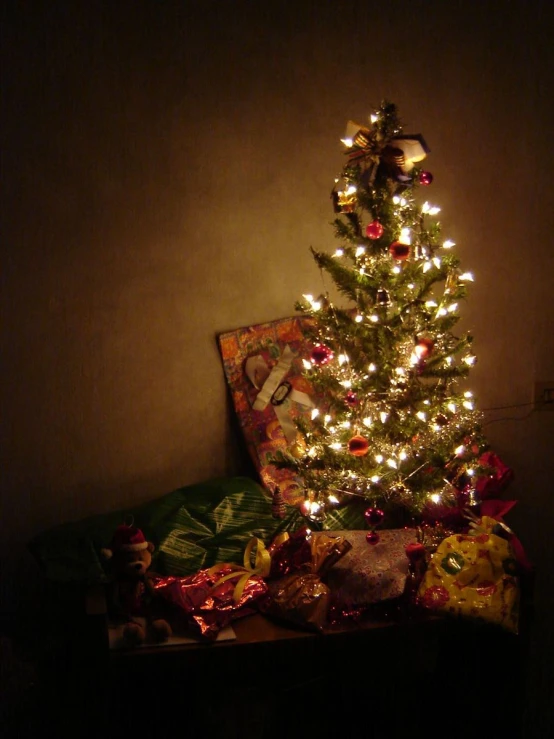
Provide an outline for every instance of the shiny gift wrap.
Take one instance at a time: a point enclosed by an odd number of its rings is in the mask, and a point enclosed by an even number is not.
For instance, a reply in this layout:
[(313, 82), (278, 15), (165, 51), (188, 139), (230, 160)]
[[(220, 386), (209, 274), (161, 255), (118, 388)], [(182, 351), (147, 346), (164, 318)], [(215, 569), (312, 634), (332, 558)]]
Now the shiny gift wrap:
[[(194, 635), (210, 641), (216, 638), (219, 631), (233, 621), (256, 611), (256, 602), (267, 593), (267, 585), (259, 575), (250, 575), (246, 581), (238, 599), (236, 597), (236, 579), (231, 575), (238, 574), (232, 565), (222, 565), (215, 573), (212, 569), (200, 571), (188, 577), (154, 577), (153, 584), (155, 592), (166, 604), (168, 620), (176, 626), (191, 631)], [(228, 574), (232, 579), (222, 580)]]
[(509, 541), (491, 532), (498, 522), (483, 515), (480, 525), (480, 531), (474, 535), (453, 535), (443, 540), (432, 557), (418, 591), (418, 601), (424, 607), (438, 612), (477, 619), (499, 625), (509, 631), (517, 633), (519, 616), (519, 583), (516, 575), (518, 567)]
[(269, 615), (312, 630), (321, 631), (326, 626), (331, 602), (331, 590), (321, 579), (351, 548), (350, 542), (344, 536), (329, 536), (323, 533), (312, 534), (308, 529), (301, 529), (274, 548), (269, 546), (272, 556), (268, 595), (259, 602), (260, 610)]

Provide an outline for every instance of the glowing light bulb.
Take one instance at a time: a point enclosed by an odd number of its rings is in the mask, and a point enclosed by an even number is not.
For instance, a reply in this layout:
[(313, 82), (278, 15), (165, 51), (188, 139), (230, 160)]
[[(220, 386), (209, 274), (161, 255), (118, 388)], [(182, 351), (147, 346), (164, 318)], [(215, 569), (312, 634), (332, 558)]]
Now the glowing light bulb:
[(364, 254), (366, 250), (365, 251), (365, 247), (361, 246), (358, 246), (355, 253), (355, 256), (358, 257)]
[(355, 322), (360, 323), (363, 321), (363, 316), (359, 314), (355, 316)]
[(350, 421), (346, 420), (338, 424), (343, 428), (350, 428), (351, 424)]
[(393, 195), (393, 203), (397, 205), (400, 203), (400, 197), (395, 195), (394, 197)]
[(368, 367), (369, 372), (375, 372), (377, 368), (375, 364), (374, 363), (370, 363)]
[(305, 359), (303, 359), (302, 362), (304, 369), (308, 370), (312, 368), (312, 363), (309, 361)]
[(442, 245), (443, 248), (448, 249), (449, 249), (455, 246), (455, 242), (451, 240), (447, 239), (449, 240), (444, 241)]
[(395, 274), (399, 274), (401, 272), (401, 268), (397, 265), (395, 265), (392, 269), (391, 271)]
[(338, 450), (340, 450), (342, 447), (341, 443), (337, 442), (334, 442), (329, 445), (331, 449)]
[(470, 391), (465, 391), (464, 393), (464, 397), (469, 398), (473, 397), (473, 393)]
[(452, 303), (449, 307), (448, 305), (447, 311), (451, 313), (455, 311), (458, 307), (458, 304), (456, 303)]
[(348, 355), (347, 355), (343, 353), (338, 356), (338, 360), (339, 366), (341, 366), (345, 363), (349, 361)]
[(347, 148), (351, 148), (353, 144), (353, 140), (350, 138), (343, 138), (345, 139), (341, 139), (341, 141)]
[(379, 482), (381, 478), (377, 475), (373, 475), (370, 479), (371, 482), (375, 484)]
[(432, 264), (430, 260), (426, 260), (423, 262), (423, 266), (422, 268), (424, 273), (425, 273), (431, 269)]
[(340, 382), (341, 385), (346, 388), (350, 388), (352, 385), (352, 381), (347, 379)]
[(429, 210), (429, 215), (436, 215), (441, 211), (440, 207), (435, 206), (431, 206)]
[(468, 366), (472, 366), (474, 365), (476, 361), (476, 357), (472, 355), (469, 355), (465, 357), (464, 356), (463, 360)]
[(434, 493), (429, 496), (431, 501), (436, 504), (438, 504), (441, 500), (441, 495), (437, 493)]
[(418, 411), (416, 414), (416, 415), (420, 420), (425, 421), (427, 417), (424, 411)]
[(440, 307), (437, 312), (437, 317), (442, 317), (446, 315), (447, 315), (447, 311), (444, 307)]
[(472, 273), (470, 272), (466, 272), (459, 276), (459, 280), (462, 281), (474, 281), (474, 278)]
[(365, 426), (369, 428), (370, 427), (373, 425), (373, 420), (369, 417), (365, 417), (362, 422)]
[(371, 114), (370, 119), (372, 124), (376, 123), (378, 120), (379, 116), (376, 114)]
[(320, 413), (318, 409), (316, 408), (314, 408), (311, 413), (311, 419), (313, 420), (318, 417), (319, 413)]
[(405, 460), (408, 458), (408, 454), (403, 450), (402, 450), (399, 455), (400, 460), (404, 461)]
[(465, 446), (463, 445), (459, 445), (455, 450), (455, 452), (456, 456), (460, 456), (464, 454), (465, 450)]
[(381, 464), (382, 463), (384, 458), (383, 457), (381, 454), (377, 454), (379, 455), (375, 455), (375, 461), (379, 464)]
[(324, 417), (324, 422), (328, 424), (331, 420), (331, 415), (327, 414)]
[(438, 305), (434, 300), (430, 300), (425, 302), (425, 307), (430, 308), (437, 307)]
[(457, 407), (453, 402), (449, 402), (447, 406), (448, 410), (449, 410), (453, 413), (456, 413)]
[(397, 469), (397, 464), (395, 460), (391, 458), (390, 457), (387, 461), (387, 465), (392, 468), (395, 469)]
[(411, 231), (410, 229), (405, 227), (401, 229), (399, 239), (398, 239), (401, 243), (410, 245), (411, 243)]
[(473, 402), (469, 400), (465, 400), (462, 404), (465, 408), (469, 410), (473, 410), (474, 406)]
[(335, 252), (334, 255), (336, 257), (340, 257), (344, 255), (344, 251), (342, 248), (338, 248)]
[(385, 423), (388, 417), (388, 413), (384, 411), (383, 410), (380, 414), (380, 419), (382, 423)]
[(339, 499), (333, 494), (330, 494), (328, 497), (328, 501), (332, 504), (337, 504), (339, 503)]
[(371, 322), (376, 323), (379, 321), (379, 317), (378, 316), (373, 314), (373, 315), (370, 316), (369, 319)]
[(442, 263), (440, 258), (438, 257), (434, 257), (432, 260), (433, 263), (437, 269), (440, 269)]

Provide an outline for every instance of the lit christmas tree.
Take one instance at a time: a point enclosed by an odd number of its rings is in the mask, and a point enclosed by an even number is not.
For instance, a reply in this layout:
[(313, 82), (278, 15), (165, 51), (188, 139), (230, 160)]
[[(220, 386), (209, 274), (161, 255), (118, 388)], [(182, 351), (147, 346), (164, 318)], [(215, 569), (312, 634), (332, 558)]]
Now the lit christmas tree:
[(317, 265), (331, 277), (339, 293), (348, 299), (346, 307), (337, 307), (326, 294), (316, 298), (306, 294), (295, 308), (310, 317), (309, 339), (314, 347), (304, 369), (317, 406), (309, 417), (298, 420), (299, 438), (290, 450), (276, 455), (276, 466), (294, 469), (307, 492), (303, 510), (312, 520), (348, 527), (348, 514), (336, 514), (350, 501), (361, 503), (371, 530), (384, 518), (392, 523), (394, 512), (413, 522), (451, 506), (458, 510), (474, 502), (475, 478), (484, 471), (478, 460), (486, 446), (471, 391), (459, 386), (476, 360), (471, 351), (472, 336), (453, 334), (472, 274), (462, 271), (451, 240), (443, 239), (437, 215), (440, 209), (426, 200), (434, 176), (420, 165), (429, 151), (423, 136), (404, 134), (395, 105), (385, 102), (371, 117), (368, 127), (349, 122), (344, 140), (346, 162), (332, 192), (338, 248), (333, 254), (311, 249)]

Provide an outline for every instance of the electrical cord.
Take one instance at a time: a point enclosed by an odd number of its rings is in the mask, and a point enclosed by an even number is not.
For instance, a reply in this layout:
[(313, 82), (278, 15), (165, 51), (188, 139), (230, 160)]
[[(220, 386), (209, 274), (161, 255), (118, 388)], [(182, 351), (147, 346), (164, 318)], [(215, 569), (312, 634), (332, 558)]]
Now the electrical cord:
[(522, 403), (520, 404), (516, 404), (494, 407), (482, 409), (482, 412), (489, 412), (514, 408), (522, 408), (531, 407), (531, 410), (527, 413), (521, 416), (516, 416), (508, 417), (504, 416), (499, 418), (491, 419), (483, 423), (482, 426), (486, 426), (496, 422), (507, 421), (517, 421), (526, 420), (535, 413), (537, 409), (534, 403)]

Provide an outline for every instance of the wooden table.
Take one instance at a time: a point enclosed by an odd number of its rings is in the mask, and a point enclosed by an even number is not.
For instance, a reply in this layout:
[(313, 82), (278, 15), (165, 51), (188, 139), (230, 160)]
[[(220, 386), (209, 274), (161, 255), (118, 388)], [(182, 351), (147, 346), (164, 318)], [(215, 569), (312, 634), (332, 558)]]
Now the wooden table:
[(64, 638), (44, 667), (42, 678), (45, 724), (55, 735), (120, 739), (128, 734), (142, 737), (228, 739), (268, 739), (306, 737), (317, 739), (388, 739), (405, 736), (414, 739), (442, 736), (455, 739), (477, 736), (487, 739), (519, 739), (526, 656), (525, 635), (507, 634), (498, 628), (434, 618), (413, 619), (401, 613), (388, 620), (373, 620), (320, 635), (274, 622), (257, 613), (233, 622), (237, 640), (218, 643), (139, 649), (120, 652), (108, 650), (106, 613), (89, 592), (88, 607), (64, 623)]
[[(160, 690), (149, 698), (154, 706), (153, 732), (182, 715), (183, 736), (233, 739), (275, 739), (279, 737), (359, 737), (370, 738), (447, 736), (462, 739), (475, 732), (488, 739), (516, 739), (520, 716), (520, 644), (517, 636), (491, 628), (437, 618), (407, 618), (385, 621), (370, 621), (320, 634), (281, 625), (257, 613), (234, 622), (235, 641), (135, 650), (110, 654), (111, 685), (126, 687), (125, 696), (119, 691), (108, 712), (123, 726), (134, 724), (133, 695), (150, 679)], [(132, 702), (125, 708), (125, 698)]]

